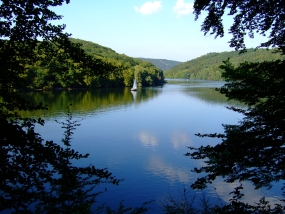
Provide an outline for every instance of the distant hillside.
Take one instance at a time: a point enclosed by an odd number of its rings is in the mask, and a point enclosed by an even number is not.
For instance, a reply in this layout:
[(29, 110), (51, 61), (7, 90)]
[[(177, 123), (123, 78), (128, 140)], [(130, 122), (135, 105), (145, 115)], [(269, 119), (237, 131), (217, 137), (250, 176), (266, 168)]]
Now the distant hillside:
[(245, 61), (252, 62), (270, 61), (280, 59), (285, 59), (285, 56), (281, 56), (280, 54), (274, 53), (272, 49), (270, 50), (260, 49), (255, 51), (254, 49), (249, 49), (246, 53), (241, 54), (237, 51), (226, 52), (216, 53), (210, 53), (189, 61), (183, 63), (168, 70), (164, 71), (164, 76), (167, 78), (188, 78), (195, 79), (218, 80), (222, 80), (221, 75), (222, 70), (218, 67), (228, 58), (230, 58), (230, 61), (236, 66)]
[(182, 62), (172, 60), (160, 59), (143, 58), (136, 58), (138, 59), (149, 62), (156, 66), (162, 70), (164, 71), (169, 69), (182, 63)]

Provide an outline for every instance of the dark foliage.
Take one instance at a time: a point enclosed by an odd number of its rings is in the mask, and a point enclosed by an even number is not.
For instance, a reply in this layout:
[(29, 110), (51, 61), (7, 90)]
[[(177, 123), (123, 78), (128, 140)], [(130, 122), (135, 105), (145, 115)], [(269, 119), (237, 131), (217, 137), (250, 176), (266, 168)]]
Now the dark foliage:
[[(201, 137), (208, 137), (221, 138), (221, 143), (214, 146), (203, 146), (199, 148), (190, 148), (193, 152), (185, 154), (195, 159), (205, 159), (205, 166), (192, 170), (197, 173), (205, 173), (203, 177), (199, 178), (192, 184), (193, 188), (204, 188), (219, 176), (223, 177), (225, 181), (231, 183), (235, 181), (250, 181), (256, 188), (265, 187), (270, 188), (273, 182), (282, 182), (285, 178), (284, 146), (285, 142), (285, 87), (284, 60), (278, 60), (259, 62), (245, 62), (236, 67), (228, 59), (221, 67), (224, 71), (222, 75), (227, 83), (219, 91), (230, 99), (234, 99), (245, 103), (248, 107), (243, 109), (232, 107), (232, 110), (243, 114), (243, 119), (236, 125), (223, 125), (225, 133), (217, 134), (196, 134)], [(229, 9), (229, 15), (234, 15), (234, 22), (229, 31), (233, 36), (230, 45), (238, 50), (245, 50), (244, 39), (246, 33), (253, 38), (255, 32), (263, 35), (269, 33), (269, 40), (259, 47), (276, 47), (283, 55), (285, 51), (284, 47), (285, 35), (285, 12), (284, 1), (255, 1), (251, 0), (241, 1), (237, 0), (229, 1), (224, 0), (211, 1), (196, 0), (194, 5), (196, 20), (202, 11), (207, 11), (208, 15), (202, 25), (202, 31), (223, 37), (224, 33), (222, 17), (226, 9)], [(285, 209), (283, 205), (276, 205), (272, 209), (264, 197), (255, 205), (249, 205), (241, 201), (243, 194), (239, 193), (242, 187), (238, 187), (233, 193), (233, 198), (228, 205), (219, 210), (219, 213), (283, 213)]]
[(285, 118), (284, 120), (285, 111), (284, 107), (285, 103), (285, 73), (279, 71), (285, 66), (284, 61), (256, 63), (244, 63), (235, 69), (227, 60), (224, 66), (220, 66), (225, 70), (224, 77), (228, 81), (220, 90), (220, 92), (231, 98), (244, 102), (250, 106), (248, 109), (242, 109), (231, 107), (231, 109), (244, 115), (243, 120), (237, 125), (224, 125), (225, 133), (220, 135), (216, 134), (197, 135), (203, 137), (217, 137), (222, 138), (222, 143), (215, 146), (199, 147), (195, 152), (191, 153), (191, 158), (198, 159), (208, 158), (206, 162), (207, 166), (195, 170), (195, 172), (206, 172), (208, 175), (196, 181), (193, 187), (204, 188), (206, 183), (213, 181), (218, 176), (224, 176), (226, 182), (249, 180), (258, 188), (263, 186), (270, 187), (270, 184), (275, 181), (284, 180), (285, 153), (284, 149), (285, 131)]
[(111, 70), (116, 68), (111, 64), (100, 59), (96, 59), (88, 55), (81, 49), (80, 45), (70, 42), (68, 34), (63, 33), (64, 25), (52, 25), (49, 21), (61, 19), (50, 8), (69, 2), (69, 0), (51, 0), (47, 1), (35, 0), (22, 1), (18, 0), (2, 0), (0, 4), (0, 70), (0, 161), (0, 211), (8, 211), (18, 213), (30, 213), (34, 212), (49, 213), (91, 213), (91, 207), (100, 191), (94, 192), (93, 187), (106, 182), (118, 185), (119, 180), (114, 177), (107, 169), (99, 169), (94, 166), (76, 167), (71, 163), (75, 160), (87, 158), (89, 154), (83, 155), (71, 149), (71, 137), (75, 128), (78, 124), (72, 120), (72, 116), (69, 111), (67, 121), (62, 124), (65, 131), (64, 137), (61, 143), (56, 143), (52, 141), (44, 141), (39, 134), (35, 132), (35, 126), (45, 124), (42, 119), (23, 118), (18, 114), (19, 110), (31, 111), (30, 110), (46, 109), (45, 104), (32, 105), (18, 95), (17, 89), (23, 85), (22, 77), (26, 74), (27, 66), (40, 62), (42, 66), (48, 68), (51, 72), (59, 74), (66, 74), (68, 68), (67, 60), (73, 60), (78, 68), (82, 69), (91, 75), (104, 76)]
[(201, 30), (206, 34), (209, 33), (220, 37), (224, 37), (224, 27), (222, 21), (226, 11), (229, 16), (234, 16), (234, 20), (232, 25), (229, 30), (229, 32), (233, 37), (229, 42), (231, 47), (237, 48), (236, 50), (245, 49), (244, 39), (246, 35), (253, 39), (255, 33), (264, 36), (268, 36), (269, 40), (261, 44), (260, 47), (277, 47), (285, 54), (285, 33), (284, 29), (285, 25), (284, 21), (285, 19), (285, 2), (281, 0), (260, 1), (252, 0), (196, 0), (194, 4), (194, 9), (195, 19), (197, 20), (202, 11), (207, 11), (208, 15), (203, 22)]

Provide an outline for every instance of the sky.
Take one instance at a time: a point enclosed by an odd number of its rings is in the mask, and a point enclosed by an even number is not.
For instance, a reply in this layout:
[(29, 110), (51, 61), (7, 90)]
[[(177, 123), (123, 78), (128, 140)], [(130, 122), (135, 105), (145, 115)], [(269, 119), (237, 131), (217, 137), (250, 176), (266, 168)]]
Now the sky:
[[(196, 22), (193, 13), (193, 0), (149, 0), (71, 0), (69, 4), (65, 4), (52, 8), (58, 15), (63, 15), (62, 20), (56, 22), (66, 24), (66, 32), (71, 33), (71, 37), (93, 42), (106, 47), (110, 48), (118, 53), (133, 57), (138, 57), (173, 60), (183, 62), (196, 58), (211, 52), (233, 51), (234, 49), (229, 47), (228, 42), (232, 36), (228, 35), (226, 29), (224, 38), (216, 38), (212, 35), (205, 35), (201, 30), (201, 24), (206, 15), (202, 13)], [(246, 42), (247, 47), (256, 47), (260, 43), (259, 39), (247, 39)], [(232, 23), (232, 17), (225, 17), (224, 23), (227, 30)]]

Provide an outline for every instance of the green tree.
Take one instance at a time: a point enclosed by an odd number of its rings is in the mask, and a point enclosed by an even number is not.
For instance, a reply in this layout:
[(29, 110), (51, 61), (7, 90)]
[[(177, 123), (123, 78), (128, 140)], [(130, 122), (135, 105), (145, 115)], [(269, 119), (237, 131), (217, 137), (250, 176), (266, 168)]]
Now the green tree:
[[(221, 138), (222, 142), (214, 146), (202, 146), (199, 148), (190, 148), (193, 152), (185, 154), (194, 159), (205, 159), (205, 166), (192, 170), (197, 173), (206, 173), (203, 177), (198, 178), (192, 185), (193, 188), (204, 188), (219, 176), (224, 178), (225, 182), (244, 181), (250, 181), (256, 188), (265, 187), (271, 187), (273, 182), (284, 181), (285, 177), (285, 152), (284, 148), (285, 140), (285, 75), (284, 70), (285, 64), (285, 60), (266, 61), (258, 63), (253, 63), (245, 62), (236, 67), (227, 59), (221, 67), (225, 71), (221, 74), (225, 78), (226, 83), (219, 91), (230, 99), (238, 100), (248, 105), (247, 109), (242, 109), (233, 107), (229, 108), (244, 115), (238, 125), (223, 125), (224, 129), (224, 133), (220, 134), (196, 134), (201, 137), (208, 137)], [(225, 11), (229, 11), (228, 15), (234, 15), (234, 22), (229, 31), (233, 36), (229, 45), (237, 50), (246, 50), (244, 39), (246, 35), (254, 39), (254, 32), (268, 36), (268, 41), (263, 43), (258, 47), (277, 47), (282, 54), (285, 54), (285, 6), (284, 1), (279, 0), (273, 1), (257, 1), (249, 0), (243, 1), (235, 0), (231, 1), (217, 0), (207, 0), (209, 1), (196, 0), (194, 6), (196, 20), (203, 10), (209, 12), (203, 23), (202, 32), (213, 34), (217, 37), (225, 35), (222, 20)], [(237, 200), (241, 198), (240, 187), (233, 192), (235, 196), (231, 203), (231, 207), (225, 207), (225, 212), (240, 211), (250, 210), (252, 208), (247, 205)], [(268, 213), (272, 212), (277, 213), (284, 211), (284, 207), (278, 206), (273, 209), (267, 209)]]
[[(109, 173), (107, 169), (98, 169), (93, 166), (83, 167), (74, 167), (70, 161), (88, 157), (70, 149), (70, 143), (72, 132), (76, 124), (72, 122), (70, 116), (64, 126), (66, 133), (61, 145), (50, 141), (44, 142), (40, 135), (34, 131), (35, 125), (44, 125), (44, 120), (40, 119), (23, 118), (18, 114), (19, 110), (29, 110), (47, 109), (42, 103), (34, 106), (18, 95), (17, 89), (26, 86), (23, 77), (27, 75), (31, 82), (41, 77), (33, 69), (33, 65), (48, 70), (52, 76), (47, 80), (52, 84), (56, 75), (66, 76), (66, 80), (70, 81), (69, 75), (74, 75), (69, 71), (71, 59), (75, 69), (83, 69), (88, 76), (102, 76), (107, 75), (116, 67), (109, 63), (85, 54), (78, 44), (70, 43), (69, 34), (63, 33), (65, 25), (53, 25), (51, 21), (61, 19), (50, 9), (63, 3), (69, 3), (69, 0), (51, 0), (47, 1), (37, 0), (28, 0), (24, 1), (14, 0), (2, 0), (0, 4), (0, 84), (0, 165), (1, 177), (0, 182), (0, 211), (8, 210), (20, 213), (32, 213), (31, 205), (39, 205), (38, 209), (45, 212), (68, 213), (90, 213), (90, 203), (94, 202), (94, 195), (88, 195), (89, 191), (85, 188), (105, 182), (110, 182), (118, 185), (118, 180)], [(36, 83), (41, 84), (42, 79)]]

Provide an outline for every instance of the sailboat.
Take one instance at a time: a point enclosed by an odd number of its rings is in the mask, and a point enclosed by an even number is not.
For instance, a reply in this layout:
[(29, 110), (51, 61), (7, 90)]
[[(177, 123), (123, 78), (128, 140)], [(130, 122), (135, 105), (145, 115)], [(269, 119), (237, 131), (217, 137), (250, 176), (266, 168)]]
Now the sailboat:
[(133, 88), (132, 86), (131, 91), (137, 91), (137, 84), (136, 79), (134, 79)]

